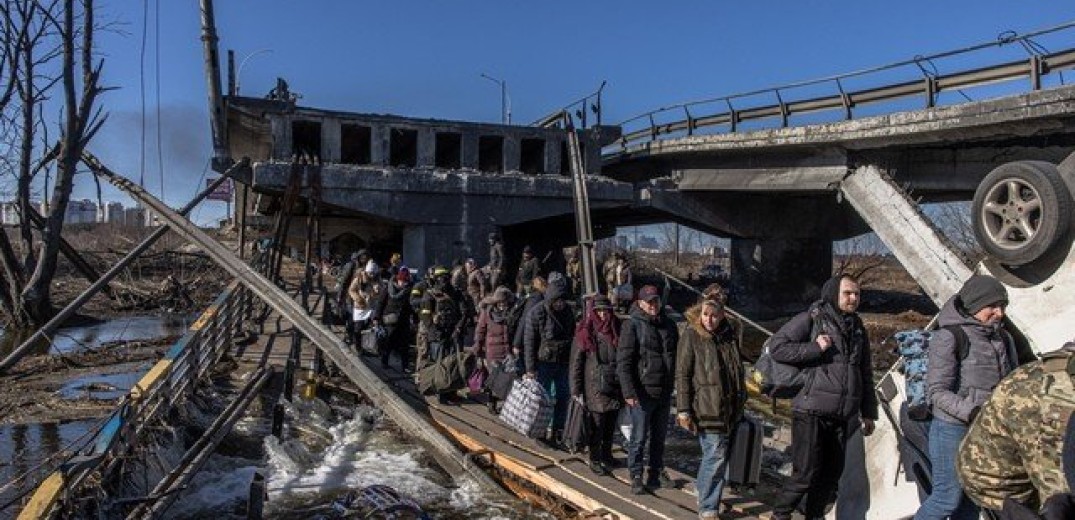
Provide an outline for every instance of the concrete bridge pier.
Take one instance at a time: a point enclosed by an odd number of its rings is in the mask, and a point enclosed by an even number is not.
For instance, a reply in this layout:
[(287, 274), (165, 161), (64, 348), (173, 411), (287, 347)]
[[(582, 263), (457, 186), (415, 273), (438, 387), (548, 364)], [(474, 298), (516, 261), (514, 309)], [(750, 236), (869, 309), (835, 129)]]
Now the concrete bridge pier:
[(402, 255), (407, 265), (413, 267), (428, 267), (436, 265), (451, 267), (453, 261), (473, 258), (481, 265), (488, 263), (488, 233), (499, 230), (498, 226), (486, 224), (452, 223), (443, 224), (424, 224), (407, 226), (403, 232), (403, 240)]
[(817, 238), (732, 238), (731, 243), (730, 286), (735, 297), (734, 304), (750, 316), (765, 319), (801, 311), (818, 296), (821, 285), (830, 277), (832, 270), (832, 240)]

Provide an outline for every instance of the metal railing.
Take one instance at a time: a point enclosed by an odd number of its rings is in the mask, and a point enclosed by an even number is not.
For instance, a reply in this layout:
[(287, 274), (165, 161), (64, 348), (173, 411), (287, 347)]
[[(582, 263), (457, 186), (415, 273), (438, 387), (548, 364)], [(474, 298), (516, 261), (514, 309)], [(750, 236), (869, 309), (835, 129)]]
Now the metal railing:
[[(789, 116), (827, 111), (840, 110), (846, 120), (853, 119), (855, 107), (907, 98), (921, 97), (926, 108), (934, 107), (939, 93), (1028, 78), (1032, 91), (1041, 89), (1041, 78), (1049, 73), (1075, 68), (1075, 48), (1049, 54), (1031, 38), (1075, 27), (1074, 21), (1022, 35), (1006, 33), (996, 40), (964, 48), (843, 74), (729, 95), (698, 100), (662, 107), (630, 118), (620, 123), (623, 128), (642, 126), (638, 129), (625, 132), (619, 141), (619, 150), (610, 149), (609, 155), (625, 152), (632, 145), (653, 141), (663, 136), (681, 132), (692, 137), (698, 129), (724, 125), (734, 134), (741, 122), (779, 118), (781, 127), (789, 126)], [(938, 74), (932, 61), (1013, 43), (1020, 44), (1029, 55), (1027, 59), (947, 74)], [(876, 73), (910, 67), (921, 79), (852, 91), (845, 90), (843, 81)], [(786, 93), (793, 88), (827, 86), (836, 90), (832, 95), (796, 100), (785, 100)], [(735, 101), (758, 96), (772, 96), (776, 103), (747, 107), (735, 107)], [(710, 104), (724, 105), (725, 110), (703, 115), (692, 114), (692, 109)], [(657, 122), (658, 116), (681, 113), (683, 118), (667, 122)]]
[(102, 480), (94, 484), (107, 486), (110, 476), (115, 476), (124, 460), (130, 456), (142, 435), (179, 401), (192, 394), (194, 386), (205, 379), (211, 367), (232, 344), (232, 339), (238, 334), (253, 305), (253, 292), (234, 281), (200, 316), (159, 362), (150, 368), (118, 405), (116, 409), (87, 445), (43, 480), (21, 512), (19, 518), (45, 518), (58, 513), (84, 511), (85, 506), (78, 501), (88, 477), (95, 474)]

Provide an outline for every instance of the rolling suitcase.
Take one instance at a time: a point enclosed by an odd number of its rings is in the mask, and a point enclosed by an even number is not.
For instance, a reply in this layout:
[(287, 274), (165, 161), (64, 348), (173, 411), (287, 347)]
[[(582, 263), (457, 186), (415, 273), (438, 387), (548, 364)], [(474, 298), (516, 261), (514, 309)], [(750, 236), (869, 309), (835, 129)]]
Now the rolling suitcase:
[(569, 402), (564, 428), (562, 434), (561, 442), (565, 449), (570, 453), (580, 453), (586, 448), (588, 437), (588, 419), (585, 405), (579, 403), (576, 399), (572, 398)]
[(760, 424), (752, 419), (744, 417), (737, 425), (730, 443), (728, 469), (728, 483), (735, 486), (756, 486), (760, 479), (763, 430)]

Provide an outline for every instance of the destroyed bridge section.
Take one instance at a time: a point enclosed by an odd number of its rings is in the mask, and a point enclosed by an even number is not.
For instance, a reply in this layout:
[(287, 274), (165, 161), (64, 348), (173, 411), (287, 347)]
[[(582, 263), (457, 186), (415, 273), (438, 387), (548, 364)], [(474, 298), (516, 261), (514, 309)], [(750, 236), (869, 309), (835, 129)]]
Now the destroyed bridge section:
[[(918, 201), (969, 200), (980, 180), (996, 166), (1019, 159), (1058, 162), (1075, 149), (1075, 87), (1064, 86), (996, 99), (804, 126), (641, 140), (621, 138), (620, 127), (598, 126), (580, 132), (596, 238), (612, 235), (617, 226), (673, 221), (732, 239), (732, 285), (743, 294), (757, 295), (739, 306), (758, 316), (782, 314), (801, 308), (832, 271), (832, 242), (870, 231), (859, 214), (838, 196), (841, 181), (858, 168), (870, 166), (883, 170)], [(510, 263), (527, 243), (542, 252), (573, 244), (572, 191), (565, 150), (566, 131), (560, 129), (418, 119), (297, 108), (285, 102), (233, 97), (227, 102), (231, 156), (254, 159), (251, 206), (262, 214), (275, 213), (289, 181), (291, 159), (296, 155), (317, 156), (322, 238), (340, 251), (370, 246), (378, 257), (400, 250), (409, 266), (424, 266), (466, 257), (487, 261), (486, 234), (502, 231)], [(300, 219), (295, 219), (288, 242), (297, 247), (306, 236)], [(305, 215), (306, 205), (301, 202), (292, 215)]]

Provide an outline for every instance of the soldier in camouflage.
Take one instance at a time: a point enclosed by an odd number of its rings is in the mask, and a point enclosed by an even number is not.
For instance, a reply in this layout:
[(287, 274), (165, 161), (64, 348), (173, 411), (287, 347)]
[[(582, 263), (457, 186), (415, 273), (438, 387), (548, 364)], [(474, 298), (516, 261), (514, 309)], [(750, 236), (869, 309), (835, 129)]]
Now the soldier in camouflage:
[[(957, 470), (966, 494), (979, 505), (997, 511), (1019, 504), (1037, 512), (1050, 496), (1070, 494), (1075, 483), (1075, 422), (1071, 419), (1075, 408), (1075, 343), (1068, 343), (1060, 350), (1044, 355), (1042, 360), (1027, 364), (1014, 371), (997, 386), (963, 440), (957, 459)], [(1005, 507), (1006, 498), (1016, 502)]]

